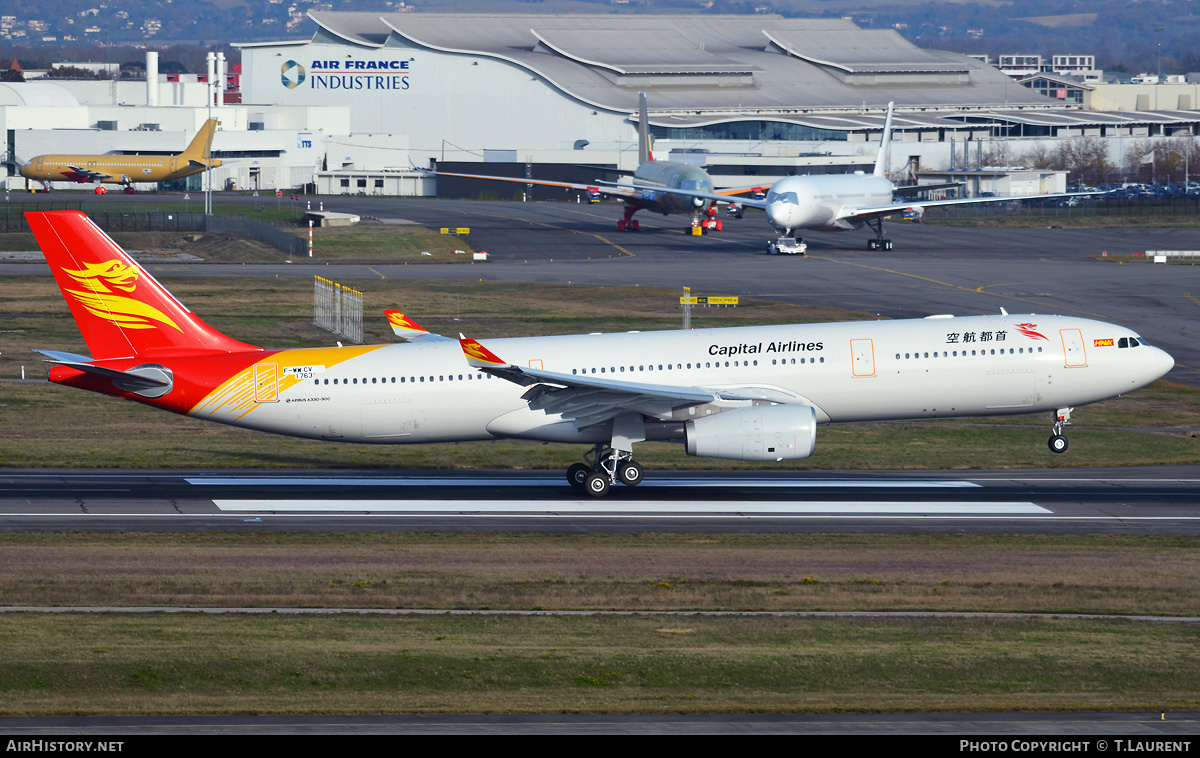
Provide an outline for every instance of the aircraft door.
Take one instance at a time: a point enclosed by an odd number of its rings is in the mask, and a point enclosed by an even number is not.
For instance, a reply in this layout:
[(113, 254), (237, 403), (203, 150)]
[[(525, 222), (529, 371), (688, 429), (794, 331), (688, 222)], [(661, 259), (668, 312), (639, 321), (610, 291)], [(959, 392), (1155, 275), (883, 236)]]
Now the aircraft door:
[(852, 363), (852, 374), (856, 377), (875, 377), (873, 339), (851, 339)]
[(254, 368), (254, 398), (257, 403), (278, 402), (278, 365), (273, 363), (256, 364)]
[(1066, 367), (1083, 367), (1087, 365), (1086, 353), (1081, 331), (1077, 329), (1060, 329), (1060, 335), (1064, 349), (1064, 363)]

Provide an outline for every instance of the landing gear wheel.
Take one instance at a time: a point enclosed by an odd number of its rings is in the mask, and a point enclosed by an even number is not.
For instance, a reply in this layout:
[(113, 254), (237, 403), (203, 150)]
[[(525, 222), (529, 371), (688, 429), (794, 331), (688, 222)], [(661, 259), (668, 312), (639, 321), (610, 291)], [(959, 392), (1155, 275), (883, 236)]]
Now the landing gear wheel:
[(574, 463), (568, 469), (566, 475), (567, 481), (574, 487), (581, 489), (584, 487), (586, 478), (592, 471), (591, 467), (583, 463)]
[(623, 220), (618, 220), (617, 225), (617, 231), (626, 231), (626, 222)]
[(879, 241), (873, 239), (868, 241), (867, 247), (869, 251), (874, 251), (879, 249), (880, 245)]
[(1060, 434), (1055, 434), (1048, 439), (1048, 446), (1051, 451), (1057, 454), (1061, 454), (1067, 450), (1069, 445), (1068, 439), (1064, 436)]
[(611, 487), (607, 473), (603, 472), (590, 472), (585, 479), (583, 487), (586, 493), (591, 496), (599, 498), (604, 497), (609, 493)]
[(890, 239), (882, 240), (882, 249), (886, 251), (891, 251), (893, 248), (893, 243)]
[(634, 231), (640, 231), (640, 221), (636, 220), (632, 220), (630, 223), (628, 228), (632, 229)]
[(131, 195), (135, 193), (135, 192), (134, 188), (130, 187), (125, 187), (123, 191), (125, 195)]
[(635, 461), (630, 460), (622, 464), (618, 470), (618, 478), (624, 484), (631, 487), (636, 486), (643, 481), (644, 473), (643, 467)]

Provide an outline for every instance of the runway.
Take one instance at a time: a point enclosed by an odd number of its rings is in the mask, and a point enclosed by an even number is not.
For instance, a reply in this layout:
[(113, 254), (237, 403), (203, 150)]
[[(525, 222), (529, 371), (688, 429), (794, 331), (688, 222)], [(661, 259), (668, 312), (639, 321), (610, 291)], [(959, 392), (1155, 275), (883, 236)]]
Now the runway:
[(285, 530), (371, 531), (376, 530), (471, 531), (741, 533), (792, 532), (1122, 534), (1194, 535), (1200, 533), (1200, 466), (1119, 470), (924, 472), (917, 474), (838, 472), (811, 473), (739, 472), (697, 473), (653, 472), (639, 488), (618, 487), (607, 499), (595, 500), (578, 494), (557, 473), (430, 472), (62, 472), (12, 471), (0, 475), (0, 531), (74, 530), (106, 531)]

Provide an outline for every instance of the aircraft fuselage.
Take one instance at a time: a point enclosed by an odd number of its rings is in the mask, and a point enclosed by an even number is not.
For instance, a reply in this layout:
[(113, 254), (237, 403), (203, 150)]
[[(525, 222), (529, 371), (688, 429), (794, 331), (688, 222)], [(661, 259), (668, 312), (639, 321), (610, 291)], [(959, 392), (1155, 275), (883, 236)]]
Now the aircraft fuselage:
[[(641, 186), (660, 187), (667, 191), (681, 189), (705, 193), (713, 193), (711, 177), (704, 170), (689, 164), (664, 161), (649, 161), (638, 166), (633, 175), (633, 183)], [(665, 214), (690, 214), (705, 206), (707, 201), (669, 192), (657, 192), (653, 190), (642, 190), (639, 206), (651, 212)]]
[[(174, 180), (202, 172), (205, 168), (202, 161), (196, 161), (177, 155), (165, 156), (97, 155), (39, 155), (20, 169), (23, 177), (40, 181), (73, 181), (79, 183), (89, 183), (94, 181), (99, 183), (126, 184), (132, 182), (158, 182)], [(220, 165), (220, 160), (212, 160), (213, 168)], [(83, 169), (91, 174), (81, 172), (76, 169)], [(95, 177), (103, 173), (103, 178)]]
[[(817, 423), (830, 423), (1019, 414), (1077, 406), (1113, 397), (1153, 382), (1174, 365), (1170, 356), (1155, 347), (1131, 343), (1137, 336), (1127, 328), (1075, 317), (1009, 315), (519, 338), (488, 340), (489, 347), (515, 365), (623, 382), (729, 390), (768, 402), (813, 406)], [(206, 358), (157, 359), (174, 374), (174, 391), (159, 399), (127, 395), (131, 399), (198, 418), (292, 436), (390, 444), (519, 438), (592, 444), (612, 437), (607, 424), (581, 429), (557, 416), (530, 408), (523, 387), (468, 367), (457, 341), (431, 343), (271, 351)], [(646, 439), (679, 440), (684, 422), (728, 409), (703, 405), (647, 416)], [(62, 366), (51, 370), (51, 380), (113, 394), (106, 380)], [(145, 359), (123, 359), (104, 363), (119, 370), (133, 369)]]
[(792, 176), (773, 183), (766, 197), (766, 212), (770, 224), (783, 235), (798, 229), (821, 230), (848, 230), (861, 228), (863, 221), (851, 222), (842, 217), (855, 208), (887, 205), (892, 202), (894, 186), (886, 178), (865, 174)]

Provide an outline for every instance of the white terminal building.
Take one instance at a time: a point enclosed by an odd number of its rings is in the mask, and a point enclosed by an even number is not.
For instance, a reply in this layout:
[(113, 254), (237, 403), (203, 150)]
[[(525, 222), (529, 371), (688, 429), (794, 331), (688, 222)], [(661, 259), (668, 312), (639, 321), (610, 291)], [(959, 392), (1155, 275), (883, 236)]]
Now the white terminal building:
[[(705, 166), (719, 187), (765, 184), (788, 174), (870, 170), (888, 102), (895, 102), (890, 169), (896, 182), (911, 182), (925, 171), (982, 170), (985, 153), (1011, 155), (1081, 137), (1101, 137), (1118, 164), (1135, 143), (1197, 134), (1200, 117), (1190, 90), (1155, 99), (1106, 97), (1114, 106), (1101, 112), (1025, 86), (978, 58), (917, 48), (892, 30), (861, 29), (847, 20), (782, 18), (778, 16), (532, 15), (309, 12), (318, 28), (310, 41), (241, 44), (241, 103), (206, 102), (210, 84), (198, 81), (106, 81), (0, 84), (0, 122), (13, 163), (47, 152), (178, 152), (211, 113), (221, 121), (212, 152), (226, 163), (213, 171), (214, 188), (308, 188), (330, 193), (520, 196), (527, 186), (429, 178), (426, 169), (587, 182), (603, 177), (597, 166), (631, 170), (637, 165), (637, 95), (646, 92), (655, 156)], [(1044, 192), (1062, 189), (1062, 174), (1050, 173), (1028, 184)], [(552, 197), (561, 190), (536, 186), (533, 197)], [(210, 78), (222, 92), (220, 63)], [(9, 177), (9, 187), (24, 187), (24, 179)], [(993, 191), (978, 183), (970, 191)]]

